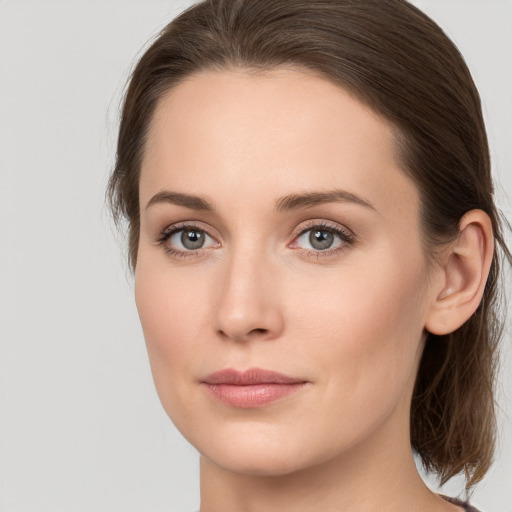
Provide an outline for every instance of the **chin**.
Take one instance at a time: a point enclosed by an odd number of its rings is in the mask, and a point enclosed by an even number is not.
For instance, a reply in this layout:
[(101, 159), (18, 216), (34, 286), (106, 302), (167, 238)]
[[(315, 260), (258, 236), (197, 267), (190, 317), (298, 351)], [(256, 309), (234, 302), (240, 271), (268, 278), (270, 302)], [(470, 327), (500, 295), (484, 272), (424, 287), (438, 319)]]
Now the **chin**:
[(303, 461), (297, 458), (297, 453), (291, 454), (269, 450), (261, 449), (261, 447), (238, 447), (238, 449), (231, 449), (227, 450), (219, 449), (202, 451), (201, 454), (216, 465), (226, 470), (234, 473), (255, 476), (267, 477), (284, 476), (298, 471), (308, 466), (307, 461)]
[(225, 470), (240, 474), (267, 477), (288, 475), (323, 462), (323, 454), (326, 460), (331, 455), (318, 453), (322, 450), (311, 445), (311, 439), (306, 429), (294, 432), (289, 428), (280, 428), (275, 425), (264, 424), (242, 425), (233, 423), (232, 428), (222, 429), (211, 428), (206, 432), (182, 432), (190, 443), (196, 447), (203, 457)]

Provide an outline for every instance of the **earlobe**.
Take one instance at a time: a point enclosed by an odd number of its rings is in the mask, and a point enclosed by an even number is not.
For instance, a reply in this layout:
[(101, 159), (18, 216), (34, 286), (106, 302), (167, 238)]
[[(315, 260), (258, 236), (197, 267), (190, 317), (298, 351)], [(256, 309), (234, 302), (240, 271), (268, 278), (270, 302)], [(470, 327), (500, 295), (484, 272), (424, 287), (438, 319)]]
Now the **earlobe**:
[(433, 302), (427, 316), (425, 327), (431, 334), (443, 335), (454, 331), (467, 321), (476, 310), (481, 301), (491, 266), (494, 250), (493, 231), (489, 216), (481, 210), (472, 210), (463, 216), (459, 225), (459, 235), (453, 243), (445, 250), (439, 270), (439, 277), (437, 288), (433, 290)]

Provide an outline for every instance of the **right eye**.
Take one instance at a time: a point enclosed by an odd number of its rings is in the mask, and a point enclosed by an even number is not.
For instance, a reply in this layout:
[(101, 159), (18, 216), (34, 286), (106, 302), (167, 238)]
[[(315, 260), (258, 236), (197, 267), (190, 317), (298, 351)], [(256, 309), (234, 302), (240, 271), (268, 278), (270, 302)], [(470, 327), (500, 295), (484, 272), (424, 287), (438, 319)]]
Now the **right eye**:
[[(181, 251), (182, 250), (196, 250), (202, 248), (210, 237), (203, 231), (195, 229), (183, 229), (176, 232), (169, 238), (169, 242), (175, 246), (179, 247)], [(181, 244), (181, 247), (178, 246)]]
[(220, 246), (218, 242), (211, 237), (206, 231), (195, 226), (180, 226), (168, 229), (162, 234), (158, 241), (168, 253), (175, 256), (184, 257), (195, 255), (201, 250)]

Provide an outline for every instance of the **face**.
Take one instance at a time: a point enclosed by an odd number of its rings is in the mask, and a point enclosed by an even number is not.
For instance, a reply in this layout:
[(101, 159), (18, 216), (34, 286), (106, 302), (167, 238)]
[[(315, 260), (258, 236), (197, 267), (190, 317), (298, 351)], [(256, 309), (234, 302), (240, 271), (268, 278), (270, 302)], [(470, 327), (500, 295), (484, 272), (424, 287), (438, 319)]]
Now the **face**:
[(159, 103), (151, 124), (140, 179), (141, 228), (136, 273), (136, 299), (156, 387), (164, 408), (179, 430), (209, 461), (232, 471), (263, 475), (284, 474), (347, 456), (378, 441), (382, 447), (408, 443), (409, 403), (423, 343), (423, 332), (430, 298), (419, 224), (419, 198), (417, 189), (399, 167), (391, 125), (338, 86), (298, 69), (282, 69), (258, 75), (229, 71), (196, 74), (166, 94)]

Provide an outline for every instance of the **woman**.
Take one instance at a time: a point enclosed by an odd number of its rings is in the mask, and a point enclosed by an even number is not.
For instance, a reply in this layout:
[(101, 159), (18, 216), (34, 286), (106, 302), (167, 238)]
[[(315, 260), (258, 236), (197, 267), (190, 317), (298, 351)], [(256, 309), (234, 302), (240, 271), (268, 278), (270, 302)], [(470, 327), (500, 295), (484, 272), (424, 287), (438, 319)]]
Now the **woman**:
[(201, 453), (201, 512), (278, 510), (289, 511), (440, 511), (473, 510), (469, 503), (437, 495), (428, 489), (415, 468), (413, 453), (444, 482), (464, 471), (467, 495), (491, 466), (495, 437), (493, 386), (500, 330), (499, 299), (500, 256), (509, 258), (494, 201), (487, 142), (478, 93), (460, 53), (436, 24), (404, 0), (336, 0), (315, 2), (300, 0), (207, 0), (191, 7), (166, 27), (142, 57), (132, 75), (122, 111), (116, 163), (108, 192), (116, 219), (123, 215), (129, 220), (129, 256), (135, 275), (135, 295), (157, 391), (172, 422)]

